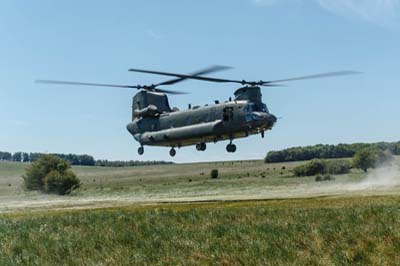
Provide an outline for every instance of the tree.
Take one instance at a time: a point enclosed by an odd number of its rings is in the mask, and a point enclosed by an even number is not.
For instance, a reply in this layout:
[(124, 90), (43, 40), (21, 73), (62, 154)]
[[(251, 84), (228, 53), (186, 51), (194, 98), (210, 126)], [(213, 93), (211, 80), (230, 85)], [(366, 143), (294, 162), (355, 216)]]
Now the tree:
[(68, 161), (56, 156), (52, 155), (43, 155), (36, 161), (32, 165), (27, 168), (24, 176), (23, 176), (25, 188), (29, 190), (38, 190), (49, 193), (54, 193), (62, 195), (68, 194), (73, 190), (80, 186), (80, 182), (76, 175), (71, 171), (71, 167)]
[(21, 162), (22, 160), (22, 153), (20, 152), (15, 152), (12, 156), (12, 160), (17, 162)]
[(23, 153), (22, 154), (22, 161), (25, 162), (29, 162), (30, 158), (29, 159), (29, 154), (25, 152)]
[(13, 158), (12, 157), (11, 153), (7, 152), (0, 152), (0, 161), (9, 161)]
[(353, 159), (353, 167), (361, 169), (365, 172), (370, 168), (371, 168), (375, 167), (376, 159), (376, 152), (373, 150), (369, 148), (366, 148), (359, 150), (355, 155)]
[(79, 157), (80, 165), (90, 166), (94, 166), (95, 165), (95, 161), (93, 157), (89, 155), (80, 155)]

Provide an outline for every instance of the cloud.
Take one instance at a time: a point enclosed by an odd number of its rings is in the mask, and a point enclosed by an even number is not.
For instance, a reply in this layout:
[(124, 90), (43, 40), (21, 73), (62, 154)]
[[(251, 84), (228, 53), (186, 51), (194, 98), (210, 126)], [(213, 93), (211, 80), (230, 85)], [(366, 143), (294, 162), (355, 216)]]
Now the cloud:
[[(400, 0), (295, 0), (295, 4), (303, 3), (303, 4), (312, 2), (327, 11), (336, 15), (349, 18), (354, 18), (359, 19), (383, 26), (395, 26), (400, 25)], [(256, 5), (265, 6), (284, 3), (293, 3), (293, 0), (252, 0)]]
[(330, 12), (341, 16), (350, 17), (355, 17), (360, 19), (378, 24), (382, 26), (391, 26), (395, 24), (398, 24), (400, 16), (399, 17), (400, 7), (400, 0), (315, 0), (321, 7)]

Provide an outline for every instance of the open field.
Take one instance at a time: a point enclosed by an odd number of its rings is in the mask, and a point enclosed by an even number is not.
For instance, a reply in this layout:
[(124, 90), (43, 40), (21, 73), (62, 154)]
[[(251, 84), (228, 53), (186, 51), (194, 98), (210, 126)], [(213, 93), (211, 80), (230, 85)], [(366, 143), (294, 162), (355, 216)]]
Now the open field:
[[(114, 168), (110, 167), (73, 167), (83, 184), (81, 188), (68, 197), (41, 194), (34, 192), (27, 192), (23, 190), (21, 177), (27, 164), (0, 162), (0, 212), (5, 212), (23, 209), (32, 210), (36, 208), (87, 208), (120, 206), (135, 203), (172, 202), (203, 201), (230, 200), (270, 199), (283, 198), (301, 198), (323, 196), (346, 195), (377, 195), (398, 194), (400, 190), (400, 176), (396, 171), (391, 173), (375, 171), (367, 175), (361, 171), (353, 170), (350, 174), (335, 176), (335, 181), (325, 182), (315, 182), (315, 177), (293, 178), (291, 171), (300, 162), (265, 164), (261, 161), (242, 161), (234, 162), (204, 163)], [(210, 179), (209, 172), (214, 168), (219, 170), (221, 176), (217, 179)], [(382, 184), (367, 181), (371, 179), (377, 180), (385, 179), (388, 174), (391, 180)]]
[[(400, 258), (400, 178), (397, 164), (389, 168), (374, 170), (367, 174), (353, 169), (350, 174), (338, 176), (333, 181), (315, 182), (315, 177), (293, 178), (291, 171), (299, 162), (276, 164), (265, 164), (261, 161), (232, 162), (130, 167), (122, 168), (87, 167), (73, 167), (84, 185), (70, 196), (44, 195), (23, 190), (21, 177), (27, 164), (0, 162), (0, 265), (369, 265), (398, 265)], [(214, 168), (219, 169), (220, 175), (219, 179), (210, 179), (209, 172)]]
[(148, 205), (144, 206), (136, 205), (103, 209), (85, 210), (60, 210), (10, 213), (1, 215), (0, 226), (0, 265), (398, 265), (400, 258), (400, 196), (371, 196), (365, 197), (327, 198), (257, 201)]

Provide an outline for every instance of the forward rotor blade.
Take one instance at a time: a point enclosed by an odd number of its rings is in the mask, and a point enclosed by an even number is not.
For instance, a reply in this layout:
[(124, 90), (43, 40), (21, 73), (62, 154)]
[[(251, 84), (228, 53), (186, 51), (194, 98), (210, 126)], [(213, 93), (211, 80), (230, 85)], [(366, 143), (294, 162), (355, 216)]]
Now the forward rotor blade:
[(270, 87), (286, 87), (286, 85), (278, 84), (271, 83), (271, 84), (269, 83), (265, 83), (267, 84), (261, 84), (257, 86)]
[[(194, 72), (188, 74), (188, 75), (193, 76), (195, 76), (207, 74), (211, 73), (228, 69), (232, 68), (233, 67), (225, 66), (214, 65), (204, 69)], [(178, 78), (155, 84), (155, 86), (166, 85), (171, 85), (182, 81), (187, 79), (189, 78), (184, 78), (180, 77), (182, 78)], [(132, 71), (131, 69), (130, 71)]]
[(34, 82), (39, 83), (51, 84), (70, 85), (74, 85), (93, 86), (109, 87), (128, 88), (132, 88), (139, 89), (143, 88), (143, 87), (139, 85), (135, 86), (129, 85), (124, 85), (106, 84), (93, 83), (75, 82), (65, 81), (47, 80), (37, 80)]
[(172, 76), (177, 77), (183, 79), (193, 79), (207, 81), (224, 83), (230, 82), (243, 84), (242, 83), (242, 81), (237, 80), (233, 80), (217, 78), (213, 78), (201, 76), (186, 74), (181, 74), (165, 72), (148, 70), (138, 69), (129, 69), (129, 71), (144, 73), (154, 74), (168, 76)]
[(187, 92), (183, 92), (170, 90), (160, 89), (155, 88), (150, 90), (151, 91), (170, 94), (176, 95), (179, 95), (188, 94)]
[(338, 76), (351, 75), (357, 74), (361, 74), (361, 72), (353, 71), (338, 71), (336, 72), (331, 72), (318, 74), (305, 76), (291, 78), (285, 79), (276, 80), (268, 81), (263, 82), (261, 85), (265, 86), (269, 86), (269, 84), (273, 83), (277, 83), (291, 81), (300, 80), (311, 79), (322, 78)]

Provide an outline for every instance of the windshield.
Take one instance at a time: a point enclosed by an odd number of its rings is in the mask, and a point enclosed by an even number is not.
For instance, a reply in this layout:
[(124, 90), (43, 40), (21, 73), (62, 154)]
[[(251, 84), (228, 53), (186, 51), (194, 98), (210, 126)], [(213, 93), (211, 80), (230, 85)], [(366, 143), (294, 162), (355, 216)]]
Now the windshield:
[(253, 103), (250, 103), (246, 105), (244, 109), (246, 113), (259, 112), (264, 112), (268, 113), (268, 109), (266, 105), (267, 104), (262, 103), (261, 105), (257, 105)]

